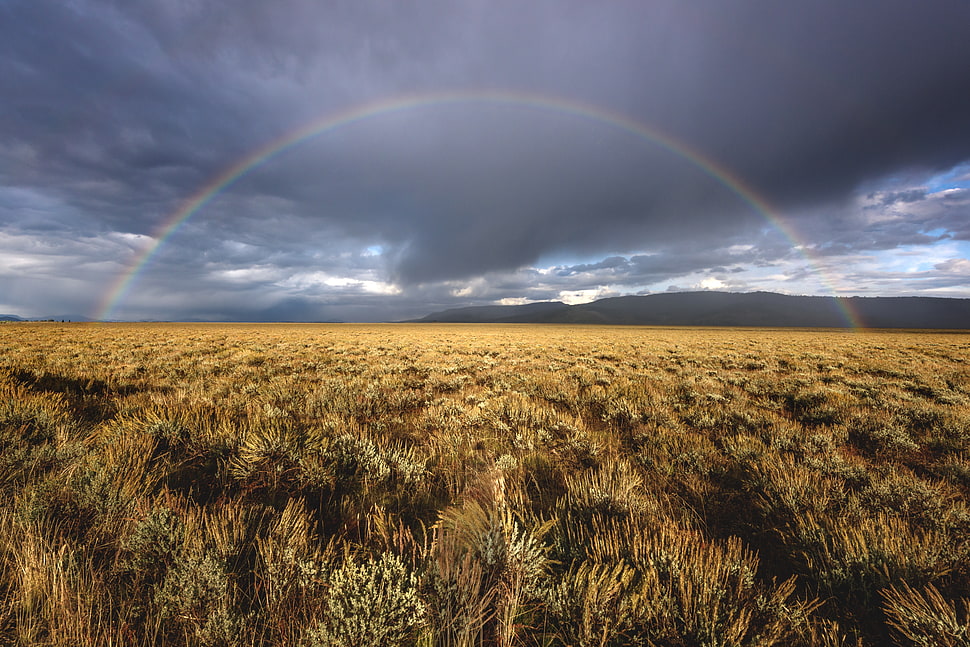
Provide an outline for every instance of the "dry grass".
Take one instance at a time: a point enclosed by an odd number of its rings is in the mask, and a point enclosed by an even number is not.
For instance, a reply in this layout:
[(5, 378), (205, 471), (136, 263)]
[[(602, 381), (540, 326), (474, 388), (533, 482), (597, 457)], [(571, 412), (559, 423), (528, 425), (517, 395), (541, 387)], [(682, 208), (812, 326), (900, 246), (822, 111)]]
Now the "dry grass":
[(0, 324), (0, 644), (117, 645), (588, 645), (967, 645), (970, 580), (970, 335), (933, 333), (466, 325), (82, 325)]

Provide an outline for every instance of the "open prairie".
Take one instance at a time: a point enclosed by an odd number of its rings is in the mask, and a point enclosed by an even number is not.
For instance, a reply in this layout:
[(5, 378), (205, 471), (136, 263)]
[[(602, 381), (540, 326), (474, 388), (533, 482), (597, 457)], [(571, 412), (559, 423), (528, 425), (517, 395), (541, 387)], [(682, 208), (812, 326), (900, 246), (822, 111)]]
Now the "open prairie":
[(67, 645), (727, 645), (966, 645), (970, 637), (970, 335), (923, 332), (478, 325), (17, 324), (0, 324), (0, 643)]

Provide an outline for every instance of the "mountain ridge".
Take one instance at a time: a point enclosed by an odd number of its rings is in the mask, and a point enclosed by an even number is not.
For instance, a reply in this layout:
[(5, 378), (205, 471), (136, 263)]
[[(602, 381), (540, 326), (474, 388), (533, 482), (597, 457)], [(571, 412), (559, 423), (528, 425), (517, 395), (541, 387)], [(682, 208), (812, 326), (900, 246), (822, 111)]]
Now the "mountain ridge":
[(78, 322), (93, 322), (94, 320), (86, 316), (75, 314), (70, 314), (42, 317), (30, 317), (26, 318), (13, 314), (0, 314), (0, 321), (5, 322), (45, 322), (49, 321)]
[(583, 304), (570, 305), (556, 301), (541, 302), (510, 306), (475, 306), (439, 311), (411, 321), (415, 323), (533, 323), (688, 326), (876, 328), (970, 329), (970, 299), (910, 296), (898, 297), (869, 297), (797, 296), (766, 292), (737, 293), (713, 291), (699, 291), (611, 297)]

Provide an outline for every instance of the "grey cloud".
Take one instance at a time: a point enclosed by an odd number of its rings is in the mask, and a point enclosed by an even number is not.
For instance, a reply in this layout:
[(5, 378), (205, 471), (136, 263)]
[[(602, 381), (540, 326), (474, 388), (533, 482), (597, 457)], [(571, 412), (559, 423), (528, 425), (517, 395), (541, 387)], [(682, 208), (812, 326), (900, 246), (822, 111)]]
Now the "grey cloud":
[(807, 233), (814, 250), (820, 254), (847, 254), (859, 251), (886, 250), (909, 245), (927, 245), (947, 239), (965, 239), (970, 230), (970, 191), (957, 189), (933, 193), (921, 188), (892, 192), (873, 193), (866, 196), (867, 202), (860, 210), (848, 207), (830, 214), (820, 214), (813, 218), (814, 228)]
[(949, 259), (946, 261), (936, 264), (935, 268), (939, 270), (950, 271), (960, 273), (966, 276), (970, 274), (970, 259), (962, 258), (960, 259)]
[(902, 191), (888, 192), (880, 196), (880, 204), (883, 206), (889, 206), (898, 203), (910, 203), (922, 201), (926, 198), (927, 192), (925, 189), (910, 189)]

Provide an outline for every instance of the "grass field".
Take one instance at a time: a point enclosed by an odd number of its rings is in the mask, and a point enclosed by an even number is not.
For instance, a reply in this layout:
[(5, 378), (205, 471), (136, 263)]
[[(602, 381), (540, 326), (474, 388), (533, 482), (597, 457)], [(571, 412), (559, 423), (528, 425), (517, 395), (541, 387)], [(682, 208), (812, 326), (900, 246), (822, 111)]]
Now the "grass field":
[(21, 324), (0, 324), (0, 644), (103, 645), (644, 645), (671, 646), (798, 645), (969, 645), (970, 632), (970, 334), (841, 331), (443, 325), (333, 325)]

